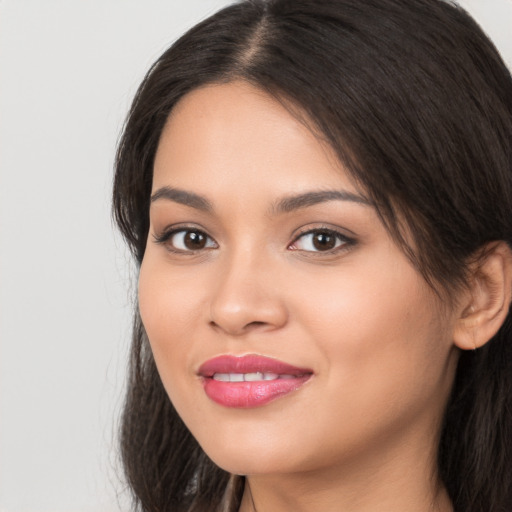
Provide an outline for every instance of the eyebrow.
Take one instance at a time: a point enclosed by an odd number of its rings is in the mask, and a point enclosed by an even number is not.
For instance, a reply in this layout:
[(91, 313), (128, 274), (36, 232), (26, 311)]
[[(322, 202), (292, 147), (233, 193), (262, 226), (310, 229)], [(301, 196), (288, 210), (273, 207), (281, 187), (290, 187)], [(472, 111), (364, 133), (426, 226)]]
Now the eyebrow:
[[(274, 215), (291, 212), (325, 202), (337, 200), (340, 201), (349, 201), (368, 206), (372, 204), (368, 199), (363, 196), (342, 190), (324, 190), (307, 192), (302, 194), (284, 197), (271, 206), (271, 213)], [(212, 202), (200, 195), (180, 189), (165, 186), (158, 189), (151, 195), (151, 203), (163, 199), (168, 200), (206, 212), (213, 212)]]
[(213, 209), (212, 204), (205, 198), (197, 194), (180, 189), (165, 186), (158, 189), (151, 197), (151, 203), (161, 199), (165, 199), (197, 209), (206, 212), (211, 212)]
[(363, 196), (350, 192), (342, 190), (327, 190), (323, 191), (314, 191), (292, 196), (286, 197), (278, 201), (272, 208), (272, 214), (287, 213), (321, 203), (335, 200), (344, 201), (349, 201), (368, 206), (373, 205), (368, 199)]

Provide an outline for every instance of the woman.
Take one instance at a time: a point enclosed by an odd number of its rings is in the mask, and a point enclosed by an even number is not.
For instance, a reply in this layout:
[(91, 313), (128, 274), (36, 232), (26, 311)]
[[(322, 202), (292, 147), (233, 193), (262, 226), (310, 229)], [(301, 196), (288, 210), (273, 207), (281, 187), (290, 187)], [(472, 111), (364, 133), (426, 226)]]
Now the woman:
[(146, 511), (340, 511), (507, 511), (512, 510), (512, 337), (509, 311), (512, 287), (512, 79), (496, 50), (464, 11), (442, 0), (255, 0), (228, 7), (190, 30), (155, 63), (138, 91), (119, 146), (114, 191), (114, 214), (140, 268), (129, 387), (122, 427), (122, 458), (138, 509)]

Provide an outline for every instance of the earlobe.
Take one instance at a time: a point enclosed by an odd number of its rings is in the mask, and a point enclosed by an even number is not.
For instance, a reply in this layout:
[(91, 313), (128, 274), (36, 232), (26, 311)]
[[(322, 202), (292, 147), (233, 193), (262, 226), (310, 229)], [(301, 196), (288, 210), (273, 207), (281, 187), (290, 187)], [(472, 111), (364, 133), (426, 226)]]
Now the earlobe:
[(509, 246), (504, 242), (493, 242), (483, 248), (482, 255), (473, 266), (469, 280), (469, 287), (466, 301), (461, 307), (461, 311), (454, 330), (454, 344), (464, 350), (474, 350), (486, 344), (498, 331), (505, 320), (509, 311), (512, 295), (512, 252)]

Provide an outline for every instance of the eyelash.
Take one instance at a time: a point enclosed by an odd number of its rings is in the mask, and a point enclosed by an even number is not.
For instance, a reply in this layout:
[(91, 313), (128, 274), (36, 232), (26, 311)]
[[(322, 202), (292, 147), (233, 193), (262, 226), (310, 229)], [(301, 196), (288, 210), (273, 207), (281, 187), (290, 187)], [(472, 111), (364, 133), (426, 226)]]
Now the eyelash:
[[(288, 247), (289, 249), (299, 251), (301, 250), (307, 253), (312, 253), (322, 255), (332, 255), (342, 251), (348, 250), (351, 247), (356, 244), (356, 240), (345, 235), (338, 231), (331, 228), (324, 227), (320, 227), (307, 230), (298, 234), (293, 241)], [(300, 239), (303, 239), (310, 235), (325, 235), (329, 237), (334, 237), (336, 246), (325, 251), (317, 250), (317, 251), (292, 248)]]
[[(356, 240), (345, 235), (331, 228), (319, 227), (299, 233), (286, 248), (293, 251), (299, 251), (321, 255), (332, 255), (347, 250), (351, 247), (356, 244)], [(203, 230), (192, 227), (177, 227), (165, 231), (158, 235), (153, 235), (155, 243), (166, 246), (167, 250), (173, 253), (180, 254), (196, 254), (201, 251), (219, 247), (217, 243), (206, 233)], [(298, 241), (310, 235), (324, 235), (335, 238), (335, 246), (324, 251), (320, 250), (306, 250), (294, 247)], [(194, 233), (205, 237), (207, 246), (196, 249), (180, 249), (175, 247), (169, 243), (174, 236), (182, 232), (185, 237), (187, 233)]]
[[(218, 247), (216, 243), (213, 239), (202, 230), (192, 227), (185, 227), (181, 226), (163, 231), (160, 235), (154, 235), (154, 241), (158, 244), (165, 245), (168, 251), (179, 254), (193, 254), (200, 251)], [(205, 247), (198, 249), (180, 249), (173, 247), (171, 243), (169, 243), (173, 237), (181, 232), (186, 236), (187, 233), (195, 233), (205, 237), (207, 239), (207, 243), (212, 242), (216, 247)]]

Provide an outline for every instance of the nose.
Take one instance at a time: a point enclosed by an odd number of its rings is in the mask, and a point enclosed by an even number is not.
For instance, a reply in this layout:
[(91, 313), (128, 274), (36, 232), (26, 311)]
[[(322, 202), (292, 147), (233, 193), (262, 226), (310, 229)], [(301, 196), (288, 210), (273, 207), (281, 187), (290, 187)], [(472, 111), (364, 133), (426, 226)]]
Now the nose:
[(279, 283), (279, 270), (259, 258), (242, 254), (225, 262), (216, 276), (216, 285), (211, 297), (210, 312), (210, 325), (232, 336), (241, 336), (253, 330), (268, 331), (278, 329), (284, 326), (288, 320), (288, 313)]

